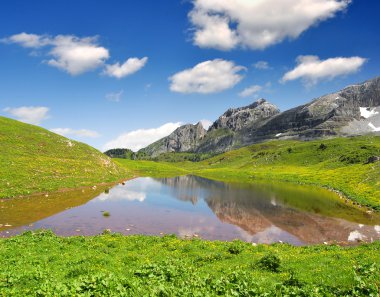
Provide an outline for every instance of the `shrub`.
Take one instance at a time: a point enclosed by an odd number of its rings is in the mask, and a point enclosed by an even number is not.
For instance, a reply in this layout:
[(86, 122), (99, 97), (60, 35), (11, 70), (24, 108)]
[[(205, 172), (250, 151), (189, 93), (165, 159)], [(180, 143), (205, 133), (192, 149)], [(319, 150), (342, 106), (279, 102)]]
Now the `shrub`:
[(271, 253), (264, 255), (257, 263), (257, 265), (260, 269), (269, 271), (273, 272), (277, 272), (279, 271), (280, 263), (280, 258), (276, 255), (272, 253)]
[(228, 251), (231, 255), (232, 254), (236, 255), (241, 253), (243, 249), (244, 245), (244, 243), (239, 240), (234, 240), (231, 244), (230, 243), (228, 247)]

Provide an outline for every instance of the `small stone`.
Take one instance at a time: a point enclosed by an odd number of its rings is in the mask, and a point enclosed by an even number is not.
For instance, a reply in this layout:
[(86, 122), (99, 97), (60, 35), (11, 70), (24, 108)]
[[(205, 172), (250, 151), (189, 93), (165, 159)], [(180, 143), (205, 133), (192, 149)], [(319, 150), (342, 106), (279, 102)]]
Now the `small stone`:
[(328, 245), (328, 242), (324, 241), (326, 242), (323, 242), (324, 245)]
[(82, 231), (79, 229), (74, 230), (77, 232), (78, 232)]
[(127, 227), (126, 231), (130, 231), (129, 227), (128, 229)]

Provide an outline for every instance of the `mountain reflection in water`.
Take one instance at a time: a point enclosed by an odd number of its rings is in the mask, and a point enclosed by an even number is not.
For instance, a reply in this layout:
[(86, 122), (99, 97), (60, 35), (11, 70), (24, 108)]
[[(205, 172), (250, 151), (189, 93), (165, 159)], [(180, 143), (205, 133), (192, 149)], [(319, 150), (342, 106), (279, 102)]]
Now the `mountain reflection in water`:
[[(147, 178), (138, 178), (112, 188), (108, 194), (93, 190), (92, 195), (79, 192), (66, 197), (59, 195), (59, 207), (55, 206), (53, 198), (49, 204), (45, 197), (34, 197), (31, 204), (21, 200), (2, 200), (0, 212), (0, 236), (10, 236), (29, 229), (49, 228), (61, 235), (86, 235), (99, 234), (105, 229), (126, 234), (152, 234), (175, 233), (181, 236), (198, 236), (209, 239), (231, 240), (237, 238), (251, 242), (266, 243), (281, 241), (298, 245), (321, 243), (326, 241), (353, 242), (360, 240), (368, 241), (380, 239), (380, 214), (368, 214), (363, 210), (347, 205), (335, 194), (329, 191), (314, 187), (298, 186), (282, 183), (228, 184), (194, 176), (181, 176), (181, 177), (157, 179)], [(109, 211), (111, 216), (106, 218), (102, 216), (102, 211)]]

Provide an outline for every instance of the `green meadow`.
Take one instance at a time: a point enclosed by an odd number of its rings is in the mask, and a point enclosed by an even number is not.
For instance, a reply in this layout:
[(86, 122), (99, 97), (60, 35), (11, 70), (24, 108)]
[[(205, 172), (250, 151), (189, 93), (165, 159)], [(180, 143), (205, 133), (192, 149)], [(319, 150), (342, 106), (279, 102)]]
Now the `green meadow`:
[(356, 247), (322, 246), (296, 247), (287, 244), (255, 245), (238, 241), (229, 242), (209, 241), (197, 239), (179, 239), (171, 235), (161, 237), (151, 236), (108, 234), (91, 237), (78, 236), (65, 238), (59, 237), (48, 231), (42, 231), (34, 233), (30, 231), (16, 237), (0, 240), (0, 296), (379, 296), (380, 276), (380, 243), (366, 244)]

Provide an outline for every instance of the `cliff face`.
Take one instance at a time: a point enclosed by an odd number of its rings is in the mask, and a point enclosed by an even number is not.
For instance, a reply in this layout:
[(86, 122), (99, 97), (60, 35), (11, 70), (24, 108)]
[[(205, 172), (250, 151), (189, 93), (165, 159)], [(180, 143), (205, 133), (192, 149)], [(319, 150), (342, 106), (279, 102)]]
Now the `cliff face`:
[(279, 109), (277, 107), (263, 99), (261, 99), (248, 106), (228, 110), (214, 122), (207, 132), (203, 127), (201, 123), (194, 125), (188, 124), (180, 127), (167, 137), (161, 139), (145, 148), (140, 151), (151, 157), (155, 157), (163, 153), (172, 152), (222, 152), (227, 150), (234, 146), (235, 142), (235, 133), (251, 125), (259, 125), (264, 120), (279, 113)]
[(154, 157), (166, 152), (195, 152), (202, 153), (215, 152), (219, 153), (265, 140), (283, 138), (310, 139), (328, 136), (340, 136), (359, 135), (369, 133), (380, 133), (380, 76), (360, 84), (349, 86), (340, 91), (317, 98), (308, 103), (280, 113), (279, 108), (263, 99), (259, 100), (245, 107), (229, 109), (214, 122), (206, 133), (200, 122), (196, 125), (185, 125), (179, 128), (170, 135), (150, 145), (142, 150), (149, 156)]
[(172, 152), (184, 152), (193, 150), (206, 135), (206, 131), (200, 122), (195, 125), (190, 124), (184, 125), (178, 128), (168, 136), (161, 139), (151, 144), (145, 148), (139, 151), (143, 152), (149, 156), (155, 157), (163, 153)]
[(380, 105), (380, 77), (379, 77), (361, 84), (347, 87), (341, 91), (323, 96), (315, 99), (309, 103), (283, 112), (272, 117), (265, 123), (259, 127), (251, 126), (242, 131), (240, 135), (243, 139), (243, 143), (252, 143), (258, 140), (279, 137), (306, 138), (312, 138), (326, 136), (339, 136), (361, 134), (372, 132), (377, 132), (368, 124), (372, 123), (376, 128), (379, 121), (379, 113), (376, 113)]
[(280, 110), (274, 105), (268, 102), (264, 99), (260, 99), (249, 106), (233, 109), (229, 109), (221, 116), (216, 120), (210, 128), (209, 131), (220, 129), (229, 129), (232, 131), (238, 131), (248, 126), (280, 113)]

